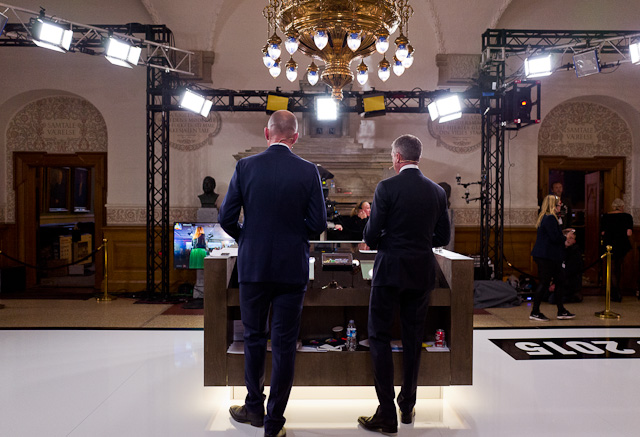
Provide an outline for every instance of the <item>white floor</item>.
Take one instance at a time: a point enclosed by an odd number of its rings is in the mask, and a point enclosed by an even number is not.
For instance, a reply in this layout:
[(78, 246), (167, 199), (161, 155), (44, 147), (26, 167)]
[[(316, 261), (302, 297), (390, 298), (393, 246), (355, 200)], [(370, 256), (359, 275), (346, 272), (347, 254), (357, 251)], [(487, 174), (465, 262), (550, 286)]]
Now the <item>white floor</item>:
[[(0, 436), (262, 436), (262, 429), (237, 424), (229, 420), (230, 388), (203, 387), (203, 332), (199, 330), (184, 331), (66, 330), (0, 330)], [(474, 385), (444, 388), (441, 400), (419, 400), (415, 424), (398, 428), (400, 436), (636, 436), (640, 427), (640, 359), (529, 360), (518, 362), (488, 340), (500, 338), (617, 337), (640, 337), (640, 328), (579, 329), (478, 330), (474, 332)], [(372, 414), (377, 403), (373, 400), (316, 400), (292, 399), (286, 412), (288, 437), (378, 435), (358, 428), (357, 416)]]

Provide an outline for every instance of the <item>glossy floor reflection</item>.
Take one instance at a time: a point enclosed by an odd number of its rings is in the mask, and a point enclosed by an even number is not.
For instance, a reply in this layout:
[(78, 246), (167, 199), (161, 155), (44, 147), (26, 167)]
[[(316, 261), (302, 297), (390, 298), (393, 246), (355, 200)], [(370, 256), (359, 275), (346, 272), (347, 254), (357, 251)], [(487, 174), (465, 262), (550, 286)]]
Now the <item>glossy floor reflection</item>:
[[(233, 402), (230, 388), (203, 387), (203, 331), (194, 330), (0, 330), (0, 436), (263, 436), (263, 430), (231, 422), (227, 410)], [(640, 328), (563, 329), (479, 330), (474, 331), (474, 384), (470, 386), (447, 387), (442, 390), (442, 399), (423, 399), (418, 402), (416, 420), (413, 425), (399, 427), (399, 436), (636, 436), (640, 427), (640, 417), (637, 413), (640, 359), (605, 359), (517, 361), (493, 344), (489, 339), (510, 338), (536, 339), (541, 338), (640, 337)], [(358, 415), (371, 415), (377, 403), (372, 399), (350, 400), (328, 400), (293, 399), (286, 412), (289, 437), (378, 435), (358, 428), (356, 422)]]

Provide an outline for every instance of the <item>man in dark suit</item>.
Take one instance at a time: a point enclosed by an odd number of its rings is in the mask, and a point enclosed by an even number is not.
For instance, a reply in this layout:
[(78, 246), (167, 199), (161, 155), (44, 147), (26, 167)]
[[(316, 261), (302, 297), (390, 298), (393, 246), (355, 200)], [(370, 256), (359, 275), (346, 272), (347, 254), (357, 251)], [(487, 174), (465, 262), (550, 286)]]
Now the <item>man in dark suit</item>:
[[(298, 137), (296, 116), (289, 111), (277, 111), (271, 117), (264, 132), (269, 145), (266, 151), (239, 161), (220, 209), (219, 221), (224, 230), (239, 243), (237, 260), (240, 294), (240, 308), (244, 331), (245, 380), (248, 392), (243, 406), (232, 406), (229, 411), (234, 420), (256, 426), (264, 426), (266, 436), (286, 436), (284, 412), (293, 382), (296, 347), (304, 296), (309, 276), (309, 235), (321, 234), (326, 226), (326, 211), (319, 174), (316, 166), (294, 154), (291, 149)], [(272, 365), (270, 393), (265, 416), (264, 399), (265, 360), (269, 330), (268, 324), (270, 309), (272, 314), (271, 327)], [(243, 224), (239, 223), (241, 207), (244, 212)]]
[(412, 135), (402, 135), (393, 142), (391, 153), (394, 169), (398, 174), (379, 183), (375, 192), (370, 218), (365, 228), (364, 239), (368, 246), (378, 251), (375, 260), (369, 309), (368, 330), (376, 391), (380, 405), (372, 417), (361, 417), (357, 420), (365, 429), (390, 434), (397, 433), (397, 415), (394, 402), (393, 365), (390, 341), (394, 307), (399, 305), (402, 328), (403, 360), (403, 383), (397, 400), (403, 423), (412, 423), (415, 412), (417, 382), (425, 321), (430, 293), (435, 285), (436, 263), (432, 248), (448, 244), (450, 236), (446, 193), (441, 187), (423, 175), (417, 165), (421, 156), (422, 145), (419, 139)]

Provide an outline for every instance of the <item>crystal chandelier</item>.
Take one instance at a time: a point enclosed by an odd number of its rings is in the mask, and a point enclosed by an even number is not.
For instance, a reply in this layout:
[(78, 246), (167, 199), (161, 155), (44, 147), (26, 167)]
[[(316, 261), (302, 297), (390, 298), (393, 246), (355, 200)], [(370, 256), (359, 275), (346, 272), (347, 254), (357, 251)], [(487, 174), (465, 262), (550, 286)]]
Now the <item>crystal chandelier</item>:
[[(342, 89), (356, 78), (362, 86), (368, 81), (369, 68), (363, 60), (377, 50), (383, 57), (378, 66), (378, 76), (383, 82), (389, 78), (392, 71), (399, 77), (413, 62), (414, 50), (407, 37), (409, 19), (414, 12), (407, 0), (270, 0), (262, 12), (268, 23), (268, 40), (262, 51), (264, 64), (274, 78), (280, 75), (282, 68), (281, 55), (289, 55), (289, 59), (284, 65), (286, 78), (292, 82), (296, 80), (299, 66), (292, 56), (298, 51), (313, 59), (307, 70), (307, 79), (312, 86), (320, 79), (331, 87), (333, 98), (342, 99)], [(399, 34), (395, 39), (396, 51), (389, 62), (386, 56), (391, 36), (399, 27)], [(352, 61), (358, 58), (362, 59), (354, 73), (350, 69)], [(321, 74), (314, 60), (322, 60), (326, 66)], [(278, 28), (284, 37), (278, 36)]]

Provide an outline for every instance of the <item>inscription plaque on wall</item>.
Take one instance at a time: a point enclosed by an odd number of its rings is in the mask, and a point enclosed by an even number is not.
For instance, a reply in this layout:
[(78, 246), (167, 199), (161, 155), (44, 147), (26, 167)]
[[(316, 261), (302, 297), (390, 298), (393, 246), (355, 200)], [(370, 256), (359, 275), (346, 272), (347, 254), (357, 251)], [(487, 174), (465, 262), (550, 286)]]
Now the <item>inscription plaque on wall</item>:
[(204, 118), (200, 115), (184, 111), (180, 112), (176, 111), (171, 114), (170, 123), (170, 146), (176, 149), (187, 151), (191, 151), (199, 149), (204, 146), (213, 144), (213, 138), (219, 133), (221, 126), (221, 116), (216, 112), (211, 111), (207, 118)]
[(437, 146), (445, 148), (455, 153), (465, 154), (473, 152), (479, 149), (481, 145), (481, 116), (478, 114), (463, 114), (461, 118), (459, 119), (443, 123), (435, 122), (428, 120), (428, 129), (431, 136), (437, 140)]

